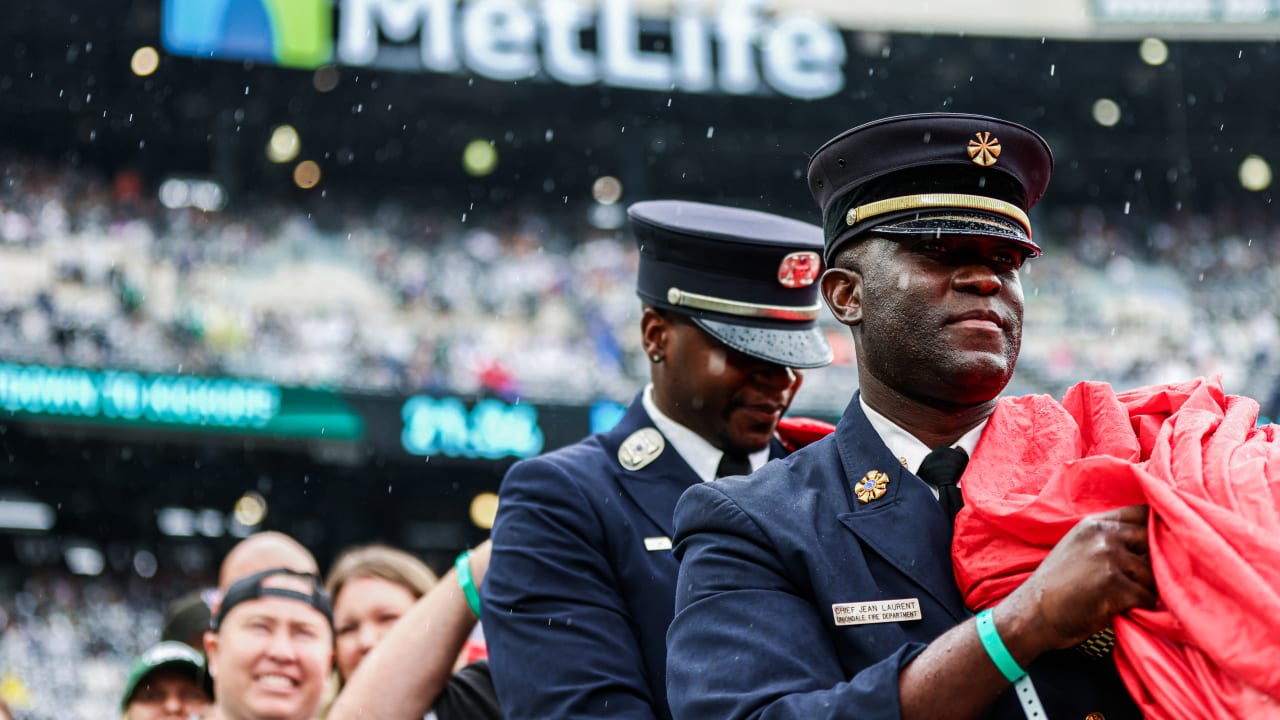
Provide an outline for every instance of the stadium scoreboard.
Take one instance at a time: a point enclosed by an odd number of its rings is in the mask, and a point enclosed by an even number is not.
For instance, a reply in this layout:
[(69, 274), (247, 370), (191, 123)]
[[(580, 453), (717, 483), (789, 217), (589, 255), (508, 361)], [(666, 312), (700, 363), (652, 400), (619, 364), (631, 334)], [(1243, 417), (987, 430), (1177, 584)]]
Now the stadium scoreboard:
[(386, 456), (418, 457), (429, 456), (482, 460), (529, 457), (611, 427), (619, 418), (621, 405), (604, 399), (590, 407), (525, 402), (488, 397), (364, 395), (321, 388), (283, 386), (259, 380), (144, 373), (125, 370), (58, 367), (0, 362), (0, 419), (37, 424), (80, 425), (142, 431), (166, 431), (346, 443)]

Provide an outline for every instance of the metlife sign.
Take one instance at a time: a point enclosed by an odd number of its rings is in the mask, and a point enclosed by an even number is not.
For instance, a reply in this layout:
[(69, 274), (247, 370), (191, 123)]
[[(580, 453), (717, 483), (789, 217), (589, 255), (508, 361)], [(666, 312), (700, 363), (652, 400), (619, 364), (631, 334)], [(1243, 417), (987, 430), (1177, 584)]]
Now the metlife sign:
[(677, 0), (667, 17), (642, 17), (631, 0), (604, 0), (589, 4), (580, 0), (337, 0), (335, 23), (327, 0), (163, 0), (163, 41), (170, 52), (201, 57), (271, 62), (294, 67), (314, 68), (328, 63), (442, 73), (473, 74), (499, 81), (542, 79), (574, 86), (599, 84), (652, 91), (746, 95), (775, 94), (806, 100), (833, 96), (843, 88), (847, 49), (839, 29), (824, 17), (802, 10), (773, 13), (764, 0), (724, 0), (714, 6), (700, 0)]

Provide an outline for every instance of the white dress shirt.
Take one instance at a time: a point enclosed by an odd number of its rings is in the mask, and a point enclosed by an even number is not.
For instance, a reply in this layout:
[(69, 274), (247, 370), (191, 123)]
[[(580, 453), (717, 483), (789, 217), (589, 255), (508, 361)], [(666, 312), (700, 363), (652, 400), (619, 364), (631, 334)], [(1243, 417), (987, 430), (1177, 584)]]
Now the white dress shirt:
[[(724, 454), (695, 432), (672, 419), (658, 409), (652, 398), (653, 385), (649, 383), (644, 390), (642, 397), (643, 406), (657, 428), (676, 451), (694, 471), (704, 483), (715, 479), (717, 469)], [(753, 472), (761, 468), (769, 459), (770, 448), (767, 446), (761, 450), (747, 455)]]
[[(860, 406), (874, 429), (890, 450), (899, 460), (904, 467), (917, 474), (921, 464), (932, 449), (908, 432), (868, 406), (862, 396), (859, 395)], [(963, 451), (971, 458), (981, 435), (987, 423), (985, 418), (979, 425), (969, 431), (955, 442), (951, 446)], [(927, 485), (935, 498), (939, 498), (939, 491), (934, 485)]]

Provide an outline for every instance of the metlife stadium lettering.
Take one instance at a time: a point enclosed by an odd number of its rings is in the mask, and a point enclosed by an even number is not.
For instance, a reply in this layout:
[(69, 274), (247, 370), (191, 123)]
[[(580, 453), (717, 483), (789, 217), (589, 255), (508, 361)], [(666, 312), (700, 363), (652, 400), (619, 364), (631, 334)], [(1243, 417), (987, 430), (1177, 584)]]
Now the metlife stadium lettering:
[[(470, 71), (494, 80), (513, 81), (542, 76), (570, 85), (595, 84), (657, 91), (716, 92), (743, 95), (774, 92), (803, 100), (833, 96), (844, 87), (845, 44), (839, 30), (820, 16), (801, 12), (766, 15), (764, 0), (723, 0), (714, 14), (705, 16), (703, 1), (679, 0), (670, 19), (640, 21), (631, 0), (601, 0), (595, 13), (578, 0), (542, 0), (534, 4), (515, 0), (341, 0), (337, 60), (342, 65), (404, 67), (403, 53), (395, 54), (396, 46), (418, 41), (417, 61), (423, 69), (443, 73)], [(583, 45), (584, 35), (596, 37), (593, 50)]]

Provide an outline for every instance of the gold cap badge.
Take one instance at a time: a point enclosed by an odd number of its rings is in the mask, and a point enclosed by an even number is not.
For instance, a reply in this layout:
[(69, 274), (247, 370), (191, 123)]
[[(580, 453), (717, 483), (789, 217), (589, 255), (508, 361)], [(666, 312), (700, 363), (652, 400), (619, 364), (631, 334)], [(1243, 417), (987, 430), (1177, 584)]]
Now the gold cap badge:
[(877, 470), (871, 470), (859, 481), (855, 484), (854, 488), (858, 501), (865, 504), (880, 498), (885, 494), (889, 478), (885, 473)]
[(661, 433), (654, 428), (644, 428), (633, 433), (624, 440), (617, 453), (618, 459), (623, 468), (629, 471), (635, 471), (645, 467), (661, 455), (665, 448), (665, 440)]
[(1001, 153), (1001, 145), (999, 139), (992, 136), (990, 132), (983, 131), (975, 134), (974, 138), (969, 141), (967, 148), (968, 155), (975, 164), (987, 167), (995, 164)]

